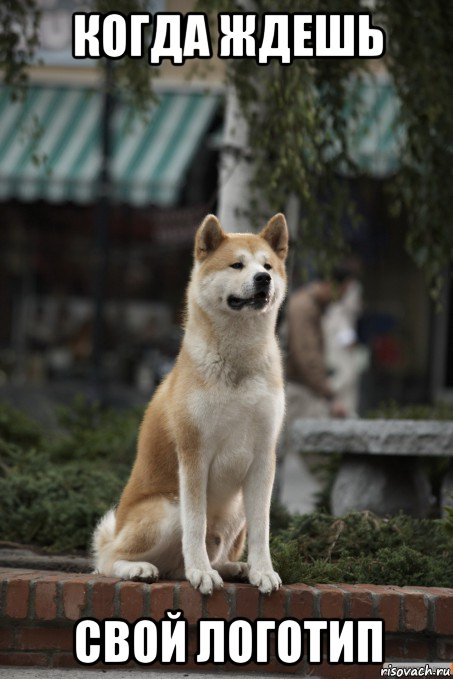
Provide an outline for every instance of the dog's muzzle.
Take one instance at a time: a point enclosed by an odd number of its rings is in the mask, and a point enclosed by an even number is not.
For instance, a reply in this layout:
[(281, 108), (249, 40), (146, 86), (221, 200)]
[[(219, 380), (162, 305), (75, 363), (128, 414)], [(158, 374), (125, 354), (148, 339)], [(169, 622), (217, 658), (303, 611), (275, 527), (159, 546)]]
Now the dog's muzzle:
[(271, 276), (265, 272), (261, 272), (254, 275), (254, 284), (255, 292), (250, 298), (242, 298), (232, 295), (229, 296), (227, 300), (229, 307), (235, 310), (240, 310), (245, 307), (246, 307), (258, 310), (262, 309), (270, 302), (270, 292)]

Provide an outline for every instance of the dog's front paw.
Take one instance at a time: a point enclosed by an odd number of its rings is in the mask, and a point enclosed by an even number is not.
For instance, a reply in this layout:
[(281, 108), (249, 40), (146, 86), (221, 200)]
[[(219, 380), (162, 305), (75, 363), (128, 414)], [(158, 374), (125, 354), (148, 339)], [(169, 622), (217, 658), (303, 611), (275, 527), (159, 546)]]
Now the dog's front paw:
[(193, 587), (198, 590), (203, 594), (211, 595), (214, 589), (221, 589), (223, 586), (223, 580), (217, 571), (213, 569), (205, 570), (194, 568), (190, 568), (186, 570), (186, 577)]
[(271, 569), (267, 570), (259, 570), (254, 568), (250, 568), (249, 573), (249, 582), (253, 585), (257, 586), (262, 594), (269, 594), (273, 591), (279, 589), (282, 584), (281, 578), (276, 572)]

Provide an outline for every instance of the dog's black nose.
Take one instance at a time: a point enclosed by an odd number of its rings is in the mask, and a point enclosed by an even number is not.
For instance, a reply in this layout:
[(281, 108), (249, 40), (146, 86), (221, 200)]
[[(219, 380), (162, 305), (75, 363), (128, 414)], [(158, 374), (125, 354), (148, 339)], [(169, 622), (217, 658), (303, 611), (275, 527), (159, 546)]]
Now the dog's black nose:
[(270, 285), (271, 277), (269, 273), (265, 272), (261, 272), (256, 274), (255, 274), (254, 278), (255, 286), (259, 288), (265, 288), (269, 286)]

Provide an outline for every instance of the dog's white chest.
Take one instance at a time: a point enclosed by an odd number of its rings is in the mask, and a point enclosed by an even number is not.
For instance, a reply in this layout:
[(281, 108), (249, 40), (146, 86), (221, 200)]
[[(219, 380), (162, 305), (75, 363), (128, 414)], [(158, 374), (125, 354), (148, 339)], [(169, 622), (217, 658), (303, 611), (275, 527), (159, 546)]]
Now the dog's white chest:
[(222, 384), (192, 391), (188, 403), (190, 413), (205, 443), (215, 440), (220, 444), (229, 440), (241, 439), (245, 442), (253, 445), (253, 441), (263, 424), (267, 430), (280, 416), (280, 404), (283, 397), (279, 390), (271, 390), (266, 380), (260, 377), (245, 379), (238, 387), (226, 386)]
[(261, 377), (246, 379), (239, 387), (214, 386), (208, 389), (200, 389), (190, 395), (189, 406), (191, 414), (201, 435), (202, 456), (209, 466), (209, 481), (208, 494), (219, 499), (234, 495), (240, 490), (255, 454), (270, 454), (275, 432), (279, 429), (283, 413), (283, 394), (276, 390), (270, 390), (266, 381)]

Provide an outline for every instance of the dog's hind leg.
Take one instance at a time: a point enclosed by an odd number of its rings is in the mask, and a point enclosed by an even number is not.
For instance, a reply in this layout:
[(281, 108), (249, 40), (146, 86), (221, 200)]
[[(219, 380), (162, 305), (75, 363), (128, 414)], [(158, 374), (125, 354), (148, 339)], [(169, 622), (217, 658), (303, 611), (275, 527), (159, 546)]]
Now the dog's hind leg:
[(235, 562), (239, 560), (244, 552), (246, 537), (246, 526), (244, 525), (239, 532), (236, 537), (231, 547), (229, 552), (228, 557), (231, 562)]
[(158, 580), (159, 574), (159, 570), (154, 564), (143, 561), (133, 561), (120, 559), (113, 563), (112, 576), (127, 580), (135, 580), (147, 582), (154, 582)]
[(244, 551), (246, 536), (246, 528), (244, 525), (237, 535), (227, 555), (226, 560), (220, 563), (217, 568), (223, 579), (227, 580), (244, 579), (248, 578), (248, 566), (246, 562), (239, 561)]
[(153, 497), (142, 501), (128, 510), (119, 530), (114, 512), (109, 512), (101, 521), (94, 534), (93, 545), (97, 571), (102, 574), (124, 579), (154, 581), (159, 578), (159, 571), (168, 574), (177, 573), (182, 558), (180, 544), (181, 538), (178, 506), (161, 497)]

